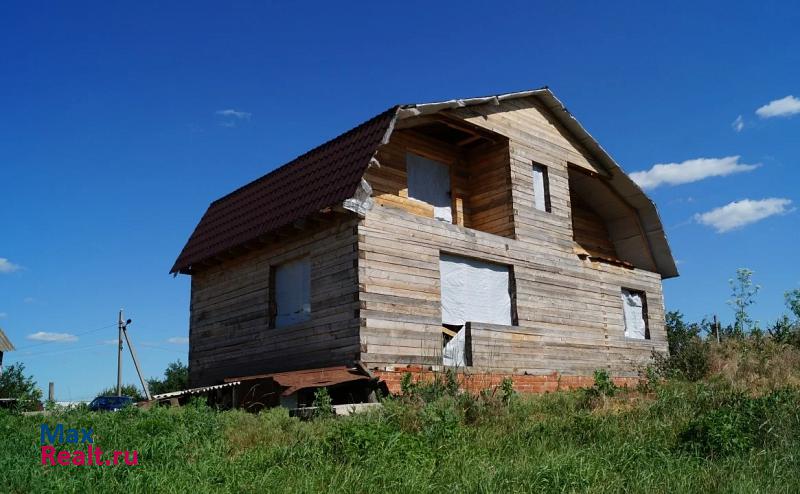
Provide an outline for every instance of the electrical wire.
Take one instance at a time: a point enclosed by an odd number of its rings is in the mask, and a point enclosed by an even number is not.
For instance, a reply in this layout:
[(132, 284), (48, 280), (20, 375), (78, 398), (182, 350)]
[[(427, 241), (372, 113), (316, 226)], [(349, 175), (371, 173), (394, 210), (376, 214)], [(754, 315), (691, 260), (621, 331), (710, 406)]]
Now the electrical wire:
[[(76, 337), (82, 336), (100, 331), (106, 329), (117, 326), (116, 323), (101, 327), (75, 334), (76, 335), (72, 335)], [(15, 350), (20, 351), (48, 344), (57, 343), (65, 343), (62, 341), (44, 341), (40, 343), (37, 343), (18, 348)]]
[(102, 346), (109, 346), (105, 343), (98, 343), (79, 347), (74, 347), (66, 349), (54, 350), (46, 351), (38, 353), (28, 354), (24, 355), (20, 354), (18, 358), (26, 358), (58, 355), (72, 352), (85, 350)]

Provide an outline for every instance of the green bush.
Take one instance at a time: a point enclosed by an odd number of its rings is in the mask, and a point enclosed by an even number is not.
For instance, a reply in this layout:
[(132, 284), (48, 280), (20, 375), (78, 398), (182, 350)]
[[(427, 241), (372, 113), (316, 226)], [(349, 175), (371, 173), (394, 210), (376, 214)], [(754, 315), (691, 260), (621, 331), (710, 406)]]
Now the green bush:
[(606, 370), (599, 369), (594, 371), (594, 385), (586, 390), (587, 394), (592, 397), (613, 397), (617, 390), (617, 388), (609, 374)]
[(327, 388), (322, 387), (315, 390), (312, 406), (315, 407), (314, 414), (315, 418), (325, 418), (334, 416), (333, 403)]
[(665, 377), (679, 377), (693, 382), (702, 379), (709, 373), (709, 342), (701, 336), (710, 333), (711, 324), (704, 320), (700, 323), (694, 323), (688, 324), (684, 322), (683, 314), (678, 311), (671, 311), (666, 314), (666, 328), (669, 355), (653, 354), (655, 367), (659, 374)]

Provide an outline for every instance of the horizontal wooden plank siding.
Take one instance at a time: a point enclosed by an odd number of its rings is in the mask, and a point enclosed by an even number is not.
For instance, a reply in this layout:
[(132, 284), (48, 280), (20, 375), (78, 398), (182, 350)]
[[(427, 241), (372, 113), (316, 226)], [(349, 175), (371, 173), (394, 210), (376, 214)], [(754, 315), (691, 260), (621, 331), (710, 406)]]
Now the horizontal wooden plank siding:
[[(405, 364), (441, 365), (441, 326), (439, 256), (442, 251), (514, 266), (516, 284), (516, 304), (520, 326), (503, 328), (481, 327), (474, 345), (475, 365), (485, 370), (546, 373), (556, 371), (566, 375), (591, 373), (594, 369), (605, 368), (620, 376), (636, 374), (638, 364), (647, 360), (653, 350), (664, 351), (666, 346), (663, 322), (664, 317), (660, 275), (650, 272), (581, 260), (573, 254), (563, 254), (554, 249), (532, 248), (528, 243), (438, 222), (395, 209), (377, 207), (359, 224), (359, 296), (361, 311), (361, 357), (368, 365), (384, 368)], [(647, 295), (651, 340), (635, 341), (624, 337), (621, 287), (643, 290)]]
[[(614, 249), (600, 217), (582, 207), (574, 214), (570, 195), (568, 163), (602, 175), (597, 163), (535, 101), (527, 99), (451, 110), (447, 113), (509, 138), (508, 155), (491, 166), (504, 167), (511, 177), (512, 235), (499, 236), (458, 225), (447, 224), (380, 203), (358, 224), (361, 359), (372, 367), (390, 370), (405, 365), (437, 366), (441, 364), (441, 327), (439, 257), (442, 251), (514, 266), (518, 327), (472, 325), (473, 363), (476, 372), (502, 372), (537, 374), (590, 375), (594, 369), (608, 369), (616, 376), (633, 376), (649, 360), (653, 351), (666, 352), (661, 276), (657, 273), (579, 258), (575, 252), (575, 230), (580, 240), (607, 257), (614, 258)], [(651, 340), (625, 339), (621, 293), (622, 287), (646, 292)], [(548, 167), (551, 212), (539, 211), (533, 207), (533, 163)]]
[[(192, 277), (189, 366), (191, 386), (197, 386), (218, 383), (224, 378), (279, 371), (348, 364), (356, 360), (359, 345), (357, 308), (356, 243), (355, 219), (348, 219), (340, 224), (326, 224), (308, 231), (299, 231), (279, 243), (268, 245), (258, 250), (195, 273)], [(269, 321), (270, 266), (305, 255), (311, 256), (311, 316), (309, 320), (289, 327), (270, 329)]]

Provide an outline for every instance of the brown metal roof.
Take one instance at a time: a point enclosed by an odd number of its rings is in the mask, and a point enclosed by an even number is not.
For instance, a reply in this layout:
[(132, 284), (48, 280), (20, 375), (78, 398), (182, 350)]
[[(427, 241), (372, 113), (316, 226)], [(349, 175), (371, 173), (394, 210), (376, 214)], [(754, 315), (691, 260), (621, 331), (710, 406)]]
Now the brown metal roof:
[(8, 338), (6, 336), (2, 329), (0, 329), (0, 352), (6, 352), (15, 350), (15, 348)]
[(677, 276), (678, 272), (659, 216), (654, 204), (563, 105), (547, 87), (533, 90), (474, 98), (453, 100), (431, 103), (396, 106), (211, 204), (173, 266), (171, 273), (189, 273), (193, 265), (259, 238), (325, 208), (340, 204), (354, 195), (374, 153), (391, 131), (395, 118), (401, 119), (468, 106), (487, 104), (497, 105), (506, 100), (533, 97), (545, 104), (562, 125), (578, 139), (609, 173), (609, 185), (637, 211), (648, 247), (652, 251), (657, 270), (665, 278)]
[(203, 216), (171, 269), (171, 273), (189, 272), (193, 265), (268, 234), (319, 211), (342, 203), (353, 196), (374, 154), (391, 127), (397, 107), (388, 110), (212, 203)]

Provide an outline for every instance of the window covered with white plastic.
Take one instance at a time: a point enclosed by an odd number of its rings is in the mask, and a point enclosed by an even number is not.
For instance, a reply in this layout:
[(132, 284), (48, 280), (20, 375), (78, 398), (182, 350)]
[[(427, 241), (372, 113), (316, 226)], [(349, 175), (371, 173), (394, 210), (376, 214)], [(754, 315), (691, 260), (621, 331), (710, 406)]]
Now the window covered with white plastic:
[(452, 223), (452, 218), (450, 168), (446, 165), (408, 152), (406, 158), (408, 197), (433, 205), (435, 219)]
[(273, 327), (278, 328), (293, 325), (308, 320), (310, 316), (310, 257), (303, 257), (275, 266), (273, 271), (272, 288), (273, 298), (271, 306), (272, 312)]
[(646, 296), (644, 292), (622, 288), (621, 294), (623, 307), (624, 331), (625, 338), (640, 339), (648, 339), (650, 338), (647, 320), (647, 311)]
[(466, 337), (464, 326), (466, 322), (484, 323), (502, 325), (513, 325), (512, 288), (512, 279), (510, 267), (455, 255), (441, 254), (440, 260), (442, 322), (444, 329), (443, 364), (453, 366), (464, 366), (468, 364), (467, 360)]

